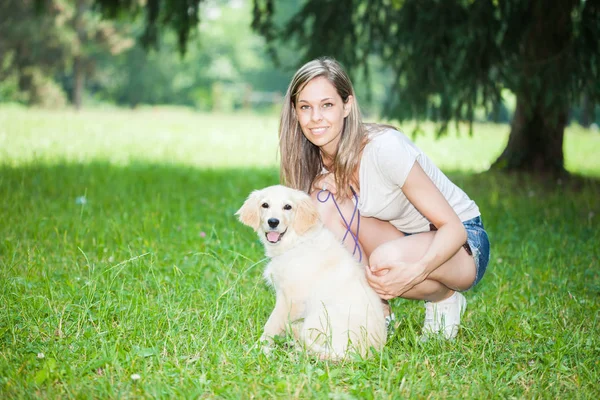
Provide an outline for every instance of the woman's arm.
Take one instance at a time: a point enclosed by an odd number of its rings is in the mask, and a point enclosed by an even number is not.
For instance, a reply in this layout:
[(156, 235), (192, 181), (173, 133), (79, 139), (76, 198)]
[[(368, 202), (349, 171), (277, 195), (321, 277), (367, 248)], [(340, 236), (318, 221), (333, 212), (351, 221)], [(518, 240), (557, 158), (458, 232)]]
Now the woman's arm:
[(398, 254), (394, 251), (378, 251), (376, 257), (369, 260), (370, 264), (366, 271), (367, 277), (371, 285), (382, 298), (388, 299), (400, 296), (428, 278), (429, 275), (452, 257), (466, 241), (466, 231), (459, 218), (444, 197), (418, 163), (415, 161), (402, 187), (403, 192), (416, 209), (438, 228), (433, 239), (419, 260), (408, 263), (397, 258)]
[(418, 263), (424, 268), (424, 272), (428, 275), (453, 256), (467, 240), (466, 231), (458, 216), (442, 194), (417, 162), (415, 162), (402, 188), (403, 192), (407, 198), (422, 215), (426, 218), (438, 229), (431, 244), (426, 252)]

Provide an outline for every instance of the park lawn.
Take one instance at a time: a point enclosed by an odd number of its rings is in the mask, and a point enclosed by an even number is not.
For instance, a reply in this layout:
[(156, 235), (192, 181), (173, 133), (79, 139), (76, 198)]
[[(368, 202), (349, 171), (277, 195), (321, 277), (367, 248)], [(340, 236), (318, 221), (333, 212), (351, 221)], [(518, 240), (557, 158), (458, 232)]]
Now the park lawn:
[(278, 183), (276, 144), (277, 118), (272, 116), (199, 114), (179, 109), (101, 110), (56, 112), (0, 107), (0, 397), (5, 398), (350, 398), (599, 398), (600, 344), (600, 236), (597, 223), (600, 217), (600, 134), (570, 127), (565, 138), (566, 167), (586, 179), (540, 183), (528, 177), (510, 177), (485, 171), (505, 145), (508, 126), (476, 124), (473, 139), (464, 132), (435, 142), (431, 133), (416, 140), (458, 185), (479, 203), (492, 243), (492, 260), (482, 283), (466, 294), (469, 304), (456, 342), (418, 342), (425, 311), (421, 302), (398, 300), (391, 302), (400, 324), (383, 351), (372, 359), (337, 363), (323, 361), (279, 347), (269, 359), (255, 347), (275, 299), (260, 277), (266, 261), (256, 236), (233, 216), (251, 190)]

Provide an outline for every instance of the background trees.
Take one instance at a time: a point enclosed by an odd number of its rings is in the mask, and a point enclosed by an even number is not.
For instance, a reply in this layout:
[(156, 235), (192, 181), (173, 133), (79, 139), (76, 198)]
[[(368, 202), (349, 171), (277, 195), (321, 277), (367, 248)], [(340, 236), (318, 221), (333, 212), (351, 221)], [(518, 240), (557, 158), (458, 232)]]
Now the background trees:
[(289, 73), (275, 67), (265, 49), (265, 40), (251, 30), (252, 8), (250, 1), (206, 1), (199, 12), (204, 16), (199, 24), (189, 27), (189, 36), (185, 36), (185, 55), (182, 54), (181, 39), (176, 31), (165, 29), (149, 32), (145, 13), (139, 2), (120, 2), (114, 19), (105, 19), (111, 9), (104, 14), (92, 0), (8, 0), (0, 4), (0, 102), (15, 101), (31, 105), (61, 106), (70, 101), (77, 109), (85, 104), (110, 103), (132, 107), (142, 104), (170, 104), (190, 106), (200, 109), (226, 111), (234, 108), (251, 107), (257, 108), (272, 107), (278, 92), (285, 90)]
[[(254, 0), (253, 27), (263, 35), (271, 45), (269, 50), (276, 55), (282, 44), (296, 47), (302, 61), (324, 55), (335, 56), (354, 72), (360, 69), (368, 80), (373, 55), (393, 75), (384, 110), (387, 117), (401, 119), (432, 119), (440, 123), (440, 133), (444, 132), (449, 121), (472, 121), (477, 107), (483, 106), (487, 110), (497, 109), (502, 100), (502, 89), (512, 90), (517, 99), (509, 143), (493, 166), (501, 169), (533, 171), (553, 175), (564, 173), (563, 143), (564, 129), (568, 120), (570, 106), (584, 98), (595, 105), (600, 97), (599, 61), (600, 49), (600, 2), (595, 0), (350, 0), (342, 2), (333, 0), (306, 0), (298, 11), (282, 18), (278, 10), (290, 3), (276, 0)], [(181, 15), (193, 10), (174, 0), (148, 0), (147, 27), (154, 29), (161, 24), (161, 15), (165, 15), (163, 26), (172, 26), (172, 11)], [(176, 28), (180, 39), (185, 39), (181, 29), (192, 29), (194, 21), (181, 16)], [(98, 4), (113, 12), (124, 3), (111, 0), (95, 0)], [(204, 1), (192, 1), (194, 6)]]
[[(5, 0), (0, 5), (0, 53), (2, 61), (0, 65), (0, 93), (4, 92), (4, 98), (21, 100), (28, 104), (47, 104), (61, 105), (69, 97), (78, 109), (81, 105), (86, 78), (94, 75), (97, 61), (104, 56), (115, 56), (133, 45), (134, 41), (125, 30), (113, 22), (101, 19), (99, 14), (91, 9), (92, 0), (46, 0), (36, 3), (32, 0)], [(10, 80), (18, 83), (10, 90)]]
[(389, 118), (426, 118), (440, 121), (442, 133), (450, 120), (472, 120), (478, 105), (493, 111), (500, 104), (502, 89), (508, 89), (516, 94), (517, 102), (508, 145), (493, 166), (498, 168), (564, 174), (563, 137), (570, 106), (585, 98), (595, 104), (600, 97), (600, 2), (596, 0), (395, 0), (354, 0), (346, 2), (310, 0), (284, 25), (275, 24), (273, 17), (280, 2), (273, 0), (255, 0), (255, 25), (270, 41), (277, 37), (296, 43), (305, 60), (326, 54), (335, 56), (350, 68), (368, 70), (371, 55), (377, 55), (394, 75), (384, 111)]
[(50, 94), (56, 101), (64, 103), (65, 99), (61, 89), (48, 76), (53, 74), (66, 67), (68, 63), (72, 53), (69, 43), (71, 38), (64, 26), (65, 21), (63, 3), (56, 1), (49, 4), (45, 13), (37, 16), (31, 0), (5, 0), (0, 3), (0, 82), (2, 82), (0, 93), (7, 97), (17, 98), (30, 104), (44, 103), (44, 97)]
[[(564, 127), (574, 115), (586, 125), (594, 121), (600, 94), (600, 0), (351, 0), (306, 0), (300, 3), (272, 0), (115, 0), (5, 0), (0, 7), (0, 78), (0, 96), (35, 104), (41, 93), (68, 91), (74, 104), (80, 105), (83, 87), (94, 100), (128, 105), (170, 103), (213, 109), (238, 107), (261, 98), (263, 92), (271, 93), (284, 90), (290, 74), (301, 62), (323, 55), (335, 56), (351, 71), (360, 94), (373, 93), (373, 100), (368, 108), (390, 119), (437, 120), (442, 134), (451, 121), (471, 121), (479, 115), (495, 118), (502, 112), (507, 93), (516, 98), (509, 142), (494, 166), (500, 169), (534, 171), (552, 175), (564, 173), (563, 146)], [(264, 37), (266, 44), (249, 30), (249, 24)], [(34, 14), (33, 4), (43, 8), (43, 13)], [(130, 47), (131, 38), (139, 39), (135, 46)], [(106, 15), (115, 23), (100, 19)]]

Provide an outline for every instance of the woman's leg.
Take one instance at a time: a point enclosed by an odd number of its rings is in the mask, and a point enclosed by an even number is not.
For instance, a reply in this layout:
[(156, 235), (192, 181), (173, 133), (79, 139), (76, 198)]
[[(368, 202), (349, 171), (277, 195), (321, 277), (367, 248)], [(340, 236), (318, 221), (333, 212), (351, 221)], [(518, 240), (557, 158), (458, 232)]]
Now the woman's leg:
[[(449, 297), (456, 291), (463, 291), (469, 289), (476, 278), (476, 270), (474, 258), (461, 247), (451, 258), (431, 273), (425, 281), (403, 294), (402, 298), (421, 299), (431, 301), (439, 301)], [(383, 256), (387, 259), (392, 258), (408, 263), (416, 262), (421, 259), (428, 249), (434, 237), (435, 232), (425, 232), (398, 239), (394, 239), (381, 244), (372, 251), (368, 262), (375, 265), (379, 264), (378, 260)]]
[[(337, 208), (331, 197), (325, 201), (324, 192), (320, 197), (316, 191), (312, 195), (324, 223), (340, 240), (346, 236), (342, 243), (353, 253), (356, 245), (350, 234), (346, 235), (347, 228), (346, 223), (351, 223), (350, 230), (355, 236), (359, 225), (358, 239), (362, 255), (361, 263), (377, 264), (378, 257), (389, 256), (402, 262), (415, 262), (422, 258), (433, 240), (435, 232), (427, 232), (406, 236), (388, 222), (372, 218), (352, 217), (355, 207), (354, 202), (350, 200), (338, 201)], [(456, 254), (430, 274), (426, 280), (404, 293), (401, 297), (410, 299), (425, 300), (425, 320), (423, 328), (423, 340), (432, 335), (442, 334), (447, 339), (453, 339), (457, 334), (460, 325), (461, 315), (466, 306), (466, 299), (456, 290), (466, 290), (471, 286), (476, 276), (475, 260), (461, 247)], [(391, 311), (387, 302), (384, 308), (387, 317)], [(340, 211), (344, 216), (343, 220)]]
[[(388, 222), (372, 218), (354, 216), (351, 226), (352, 233), (356, 236), (356, 230), (359, 223), (358, 239), (362, 254), (361, 262), (365, 265), (376, 262), (382, 254), (391, 255), (404, 262), (416, 262), (424, 255), (433, 239), (434, 232), (427, 232), (406, 236)], [(461, 247), (452, 258), (438, 268), (423, 282), (402, 295), (403, 298), (425, 300), (437, 302), (452, 296), (455, 290), (467, 290), (472, 284), (476, 275), (474, 259)], [(324, 191), (320, 196), (318, 191), (311, 193), (325, 226), (341, 239), (346, 235), (344, 244), (350, 251), (354, 253), (355, 243), (350, 233), (346, 236), (347, 227), (331, 197), (323, 202), (329, 193)], [(346, 222), (350, 222), (355, 206), (353, 201), (349, 199), (337, 202)]]

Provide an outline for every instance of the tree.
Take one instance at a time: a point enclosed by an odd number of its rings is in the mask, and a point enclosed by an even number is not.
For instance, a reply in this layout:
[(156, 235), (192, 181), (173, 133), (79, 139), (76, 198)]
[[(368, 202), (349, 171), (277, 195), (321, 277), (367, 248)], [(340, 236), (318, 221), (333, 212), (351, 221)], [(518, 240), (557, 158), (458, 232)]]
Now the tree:
[[(450, 121), (472, 120), (475, 108), (480, 105), (492, 110), (501, 101), (501, 92), (505, 87), (516, 94), (517, 104), (507, 147), (494, 164), (495, 168), (556, 174), (564, 174), (563, 141), (569, 106), (584, 95), (593, 103), (598, 103), (600, 95), (600, 0), (306, 0), (302, 8), (282, 25), (275, 24), (278, 7), (287, 5), (285, 1), (267, 0), (254, 0), (254, 26), (270, 42), (284, 41), (298, 46), (302, 61), (324, 55), (335, 56), (352, 71), (362, 69), (368, 78), (370, 56), (377, 56), (394, 75), (386, 108), (386, 116), (399, 119), (431, 119), (439, 121), (442, 134)], [(199, 6), (204, 0), (147, 0), (147, 38), (154, 39), (160, 26), (175, 28), (179, 36), (179, 44), (184, 48), (189, 33), (197, 23)], [(136, 9), (136, 0), (94, 0), (111, 14)]]
[(145, 31), (141, 37), (141, 40), (145, 47), (157, 47), (160, 41), (160, 37), (159, 33), (161, 28), (166, 28), (176, 32), (180, 53), (185, 53), (186, 48), (190, 35), (197, 26), (199, 22), (199, 16), (200, 4), (207, 0), (95, 0), (95, 4), (100, 8), (105, 16), (113, 19), (122, 17), (124, 15), (133, 16), (137, 16), (143, 11), (145, 11), (146, 21)]
[(92, 0), (5, 0), (0, 5), (0, 82), (8, 78), (16, 77), (18, 90), (26, 95), (20, 97), (28, 104), (38, 104), (43, 103), (56, 104), (59, 100), (66, 101), (63, 91), (53, 79), (57, 76), (71, 74), (66, 81), (71, 87), (72, 100), (76, 108), (80, 108), (86, 78), (93, 74), (96, 58), (107, 53), (114, 55), (133, 45), (133, 40), (122, 33), (114, 23), (100, 20), (99, 14), (90, 8)]
[[(89, 83), (97, 88), (94, 97), (102, 101), (114, 101), (134, 107), (140, 104), (174, 104), (191, 106), (205, 110), (215, 109), (228, 110), (248, 106), (253, 99), (252, 107), (269, 107), (265, 97), (277, 98), (275, 91), (284, 91), (290, 75), (277, 70), (264, 50), (264, 39), (250, 29), (252, 5), (248, 2), (216, 2), (210, 0), (203, 4), (201, 12), (202, 17), (196, 34), (190, 36), (183, 56), (177, 54), (179, 44), (176, 33), (170, 30), (162, 31), (155, 46), (144, 50), (140, 43), (116, 57), (98, 59), (96, 77)], [(144, 27), (138, 17), (130, 25), (133, 36), (143, 37)]]
[(134, 42), (123, 29), (111, 22), (102, 20), (97, 12), (91, 8), (92, 0), (76, 0), (70, 4), (68, 16), (73, 33), (72, 49), (73, 53), (72, 72), (72, 101), (75, 108), (80, 109), (82, 105), (86, 79), (93, 74), (97, 59), (105, 54), (117, 55), (133, 46)]
[(64, 101), (64, 94), (60, 88), (46, 77), (67, 66), (71, 56), (70, 45), (70, 36), (60, 23), (63, 13), (62, 3), (58, 1), (50, 3), (44, 15), (36, 15), (33, 0), (5, 0), (0, 3), (0, 83), (15, 77), (17, 90), (22, 95), (20, 100), (30, 104), (38, 104), (46, 102), (57, 102)]
[(273, 23), (276, 0), (255, 0), (255, 25), (268, 38), (280, 37), (299, 43), (305, 60), (324, 55), (333, 55), (352, 69), (368, 69), (369, 56), (377, 54), (395, 75), (385, 114), (393, 118), (429, 118), (440, 121), (442, 133), (450, 120), (473, 120), (474, 108), (482, 105), (491, 109), (501, 101), (501, 90), (507, 88), (516, 94), (517, 104), (508, 143), (493, 167), (506, 170), (530, 171), (553, 175), (565, 173), (563, 151), (564, 129), (568, 120), (569, 105), (579, 101), (583, 93), (596, 104), (600, 97), (600, 2), (596, 0), (356, 0), (345, 2), (322, 0), (308, 0), (300, 11), (283, 27)]

